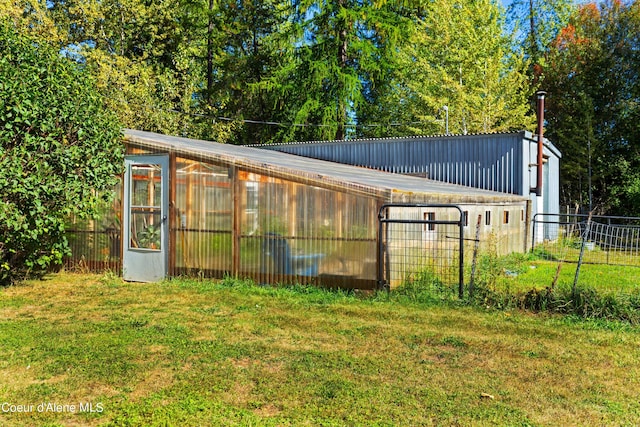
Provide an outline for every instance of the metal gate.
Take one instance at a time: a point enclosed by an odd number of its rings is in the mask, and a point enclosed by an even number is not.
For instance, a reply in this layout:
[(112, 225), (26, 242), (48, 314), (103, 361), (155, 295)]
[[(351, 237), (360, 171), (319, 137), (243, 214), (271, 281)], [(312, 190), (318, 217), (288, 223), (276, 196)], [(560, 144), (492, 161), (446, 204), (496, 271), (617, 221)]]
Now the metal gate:
[(465, 218), (461, 209), (455, 205), (433, 204), (384, 204), (379, 211), (378, 286), (382, 289), (389, 289), (406, 284), (418, 284), (422, 286), (435, 288), (439, 291), (457, 291), (459, 297), (463, 298), (464, 280), (464, 250), (463, 237)]

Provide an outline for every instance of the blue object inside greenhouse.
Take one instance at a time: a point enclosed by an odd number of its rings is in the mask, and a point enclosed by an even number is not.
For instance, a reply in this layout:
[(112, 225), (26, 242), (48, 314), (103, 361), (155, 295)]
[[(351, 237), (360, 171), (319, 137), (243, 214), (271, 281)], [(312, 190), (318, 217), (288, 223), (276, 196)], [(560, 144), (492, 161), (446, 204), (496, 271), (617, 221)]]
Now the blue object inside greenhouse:
[(267, 266), (271, 260), (276, 274), (307, 276), (318, 276), (318, 266), (319, 262), (325, 255), (320, 253), (310, 254), (292, 255), (288, 241), (277, 233), (267, 233), (266, 238), (263, 243), (263, 252), (264, 256), (262, 266), (263, 272), (266, 272)]

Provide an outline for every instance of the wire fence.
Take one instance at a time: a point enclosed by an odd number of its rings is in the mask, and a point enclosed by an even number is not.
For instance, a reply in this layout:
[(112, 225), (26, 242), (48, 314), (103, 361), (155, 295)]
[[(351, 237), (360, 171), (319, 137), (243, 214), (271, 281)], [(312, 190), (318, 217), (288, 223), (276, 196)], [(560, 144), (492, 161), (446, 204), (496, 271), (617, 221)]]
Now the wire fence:
[(580, 260), (586, 264), (601, 264), (640, 267), (640, 218), (636, 217), (602, 216), (590, 215), (576, 214), (536, 214), (533, 219), (532, 248), (533, 253), (544, 259), (576, 263)]

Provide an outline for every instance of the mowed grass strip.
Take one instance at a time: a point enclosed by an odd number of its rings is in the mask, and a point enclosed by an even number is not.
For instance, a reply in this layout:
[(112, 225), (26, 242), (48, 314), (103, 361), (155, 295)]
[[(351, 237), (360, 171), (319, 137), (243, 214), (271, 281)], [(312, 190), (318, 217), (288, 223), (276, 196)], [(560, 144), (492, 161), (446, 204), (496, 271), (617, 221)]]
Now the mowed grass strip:
[[(0, 424), (10, 426), (34, 425), (187, 426), (216, 425), (330, 426), (465, 425), (640, 425), (640, 329), (622, 323), (577, 321), (567, 318), (482, 310), (450, 304), (414, 304), (382, 295), (367, 298), (308, 288), (262, 288), (228, 280), (223, 283), (175, 280), (157, 284), (123, 283), (116, 277), (62, 274), (0, 290)], [(49, 410), (37, 411), (40, 403), (60, 405)], [(32, 411), (15, 412), (21, 406)]]

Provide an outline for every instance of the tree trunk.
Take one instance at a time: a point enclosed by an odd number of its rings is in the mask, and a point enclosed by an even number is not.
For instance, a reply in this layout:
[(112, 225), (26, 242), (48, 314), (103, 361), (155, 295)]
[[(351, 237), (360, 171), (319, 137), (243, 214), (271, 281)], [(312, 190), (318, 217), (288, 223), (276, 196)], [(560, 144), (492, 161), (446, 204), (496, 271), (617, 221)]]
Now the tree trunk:
[[(341, 140), (345, 139), (345, 127), (347, 118), (344, 89), (345, 89), (341, 83), (339, 89), (337, 92), (337, 127), (335, 139), (337, 140)], [(338, 64), (342, 73), (347, 67), (347, 22), (340, 22), (338, 29)], [(338, 0), (338, 14), (345, 6), (345, 0)]]
[(214, 4), (214, 0), (209, 0), (208, 11), (207, 43), (207, 82), (206, 99), (207, 105), (211, 106), (211, 98), (213, 82), (213, 34), (214, 26), (212, 13)]

